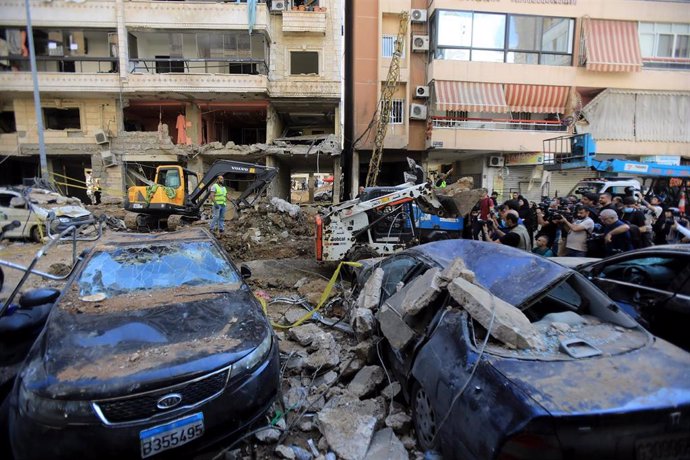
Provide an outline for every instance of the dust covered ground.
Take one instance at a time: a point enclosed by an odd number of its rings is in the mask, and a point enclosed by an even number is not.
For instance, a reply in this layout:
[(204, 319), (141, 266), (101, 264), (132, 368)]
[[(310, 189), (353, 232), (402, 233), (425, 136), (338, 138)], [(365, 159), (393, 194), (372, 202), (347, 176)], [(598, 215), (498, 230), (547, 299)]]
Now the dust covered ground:
[[(299, 326), (288, 327), (308, 314), (319, 302), (336, 265), (318, 264), (314, 259), (314, 219), (317, 207), (302, 206), (297, 214), (278, 209), (271, 202), (263, 201), (254, 207), (243, 211), (240, 216), (226, 222), (226, 231), (217, 238), (237, 266), (244, 262), (253, 272), (248, 282), (257, 296), (266, 300), (268, 315), (275, 326), (281, 357), (281, 380), (282, 400), (254, 427), (241, 438), (220, 445), (212, 451), (199, 455), (198, 459), (260, 459), (264, 458), (311, 459), (369, 458), (375, 460), (424, 457), (417, 449), (410, 411), (403, 402), (398, 384), (393, 381), (380, 360), (376, 341), (372, 339), (358, 341), (351, 332), (348, 313), (352, 301), (349, 283), (339, 278), (319, 313), (318, 320), (311, 316)], [(54, 273), (68, 273), (73, 249), (70, 244), (58, 244), (40, 260), (37, 269)], [(42, 245), (32, 243), (1, 241), (0, 258), (26, 266)], [(21, 272), (4, 267), (5, 285), (0, 296), (5, 299), (21, 276)], [(40, 286), (62, 287), (65, 282), (44, 280), (32, 275), (24, 289)], [(120, 218), (124, 215), (117, 206), (91, 206), (92, 211)], [(83, 242), (78, 245), (78, 253), (95, 243)], [(192, 225), (209, 225), (203, 219)]]

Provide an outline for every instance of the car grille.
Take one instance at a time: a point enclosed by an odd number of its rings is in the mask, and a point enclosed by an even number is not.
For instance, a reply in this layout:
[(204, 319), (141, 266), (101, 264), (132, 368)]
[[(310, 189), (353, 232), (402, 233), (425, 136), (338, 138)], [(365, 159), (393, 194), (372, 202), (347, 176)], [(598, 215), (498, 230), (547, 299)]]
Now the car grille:
[[(180, 384), (148, 392), (117, 399), (98, 401), (94, 403), (104, 422), (108, 424), (125, 423), (148, 419), (160, 414), (166, 413), (172, 410), (196, 405), (221, 393), (227, 382), (229, 369), (224, 370)], [(157, 406), (159, 399), (174, 392), (181, 396), (181, 401), (173, 408), (160, 410)]]

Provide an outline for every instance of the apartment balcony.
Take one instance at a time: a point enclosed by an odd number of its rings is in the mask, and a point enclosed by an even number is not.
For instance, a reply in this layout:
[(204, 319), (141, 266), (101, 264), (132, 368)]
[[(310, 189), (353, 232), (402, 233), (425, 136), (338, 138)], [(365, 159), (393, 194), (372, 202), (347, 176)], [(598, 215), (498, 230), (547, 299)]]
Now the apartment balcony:
[(321, 80), (317, 77), (306, 77), (293, 77), (289, 79), (277, 81), (272, 81), (269, 86), (269, 92), (272, 97), (305, 98), (323, 98), (340, 99), (341, 83), (337, 81), (325, 81)]
[[(120, 89), (119, 76), (116, 71), (117, 63), (115, 58), (76, 57), (53, 57), (37, 56), (38, 78), (38, 84), (41, 91), (48, 92), (48, 91), (74, 93), (84, 92), (101, 93), (116, 92)], [(28, 59), (14, 56), (11, 62), (20, 64), (21, 71), (14, 71), (0, 72), (0, 86), (5, 91), (30, 92), (33, 90), (33, 85)]]
[(209, 59), (195, 58), (191, 59), (175, 58), (130, 59), (131, 71), (126, 86), (128, 90), (142, 92), (176, 91), (190, 93), (208, 92), (227, 93), (254, 93), (267, 94), (268, 90), (267, 68), (265, 62), (247, 59), (243, 60), (231, 59)]
[[(115, 0), (91, 0), (87, 2), (50, 2), (42, 0), (29, 0), (33, 25), (39, 24), (43, 26), (76, 27), (115, 27), (117, 21)], [(26, 26), (26, 13), (24, 0), (0, 0), (0, 8), (3, 18), (3, 26)]]
[(504, 119), (433, 117), (430, 120), (431, 128), (430, 135), (426, 142), (426, 147), (431, 149), (458, 150), (525, 151), (543, 151), (543, 141), (567, 133), (567, 127), (557, 121), (539, 120), (510, 120)]
[[(160, 1), (130, 0), (125, 3), (125, 21), (128, 28), (139, 28), (151, 29), (162, 28), (203, 30), (208, 29), (237, 30), (247, 30), (249, 27), (247, 3), (232, 3), (200, 1)], [(259, 2), (257, 6), (253, 30), (268, 34), (270, 26), (270, 16), (265, 2)]]
[(292, 33), (305, 33), (325, 35), (326, 33), (326, 11), (310, 11), (288, 10), (282, 13), (283, 21), (282, 31), (287, 34)]

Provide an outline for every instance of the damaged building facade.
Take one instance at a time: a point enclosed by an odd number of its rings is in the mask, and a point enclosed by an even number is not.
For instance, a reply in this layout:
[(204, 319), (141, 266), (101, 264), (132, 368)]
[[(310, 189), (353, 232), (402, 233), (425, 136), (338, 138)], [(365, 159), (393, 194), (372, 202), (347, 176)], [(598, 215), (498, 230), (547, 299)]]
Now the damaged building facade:
[[(352, 154), (353, 191), (364, 182), (375, 136), (371, 126), (392, 58), (402, 10), (410, 16), (400, 67), (400, 77), (392, 101), (379, 184), (399, 184), (409, 155), (432, 175), (452, 169), (456, 177), (472, 176), (475, 184), (500, 193), (502, 200), (515, 191), (535, 200), (544, 195), (564, 195), (582, 178), (595, 176), (590, 170), (544, 171), (544, 140), (568, 134), (590, 132), (597, 141), (598, 157), (658, 161), (660, 156), (677, 164), (690, 161), (690, 47), (690, 10), (684, 2), (619, 0), (437, 0), (431, 3), (420, 0), (373, 1), (354, 0), (346, 13), (352, 40), (347, 42), (347, 72), (353, 79), (346, 87), (346, 112), (351, 119), (346, 120), (345, 139), (355, 140), (344, 149)], [(377, 36), (377, 45), (372, 47), (372, 36)]]
[[(100, 180), (104, 198), (121, 199), (125, 188), (143, 176), (151, 179), (158, 164), (180, 164), (202, 173), (217, 159), (223, 158), (262, 163), (281, 169), (270, 193), (289, 199), (292, 174), (332, 173), (339, 188), (340, 179), (342, 10), (339, 0), (238, 1), (225, 3), (202, 1), (87, 0), (79, 2), (30, 0), (46, 150), (51, 178), (65, 193), (86, 198), (85, 181), (87, 171)], [(0, 154), (5, 157), (0, 184), (16, 184), (39, 174), (39, 150), (27, 43), (24, 1), (0, 0), (0, 89)]]

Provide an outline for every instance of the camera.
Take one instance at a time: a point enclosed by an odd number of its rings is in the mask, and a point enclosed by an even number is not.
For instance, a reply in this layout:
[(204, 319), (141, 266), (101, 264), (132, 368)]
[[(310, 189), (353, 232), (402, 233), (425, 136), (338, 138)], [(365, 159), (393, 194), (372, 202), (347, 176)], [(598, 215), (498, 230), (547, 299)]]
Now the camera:
[(488, 226), (486, 227), (492, 230), (494, 223), (492, 220), (488, 219), (489, 220), (484, 220), (478, 219), (478, 223), (483, 226), (484, 225)]

